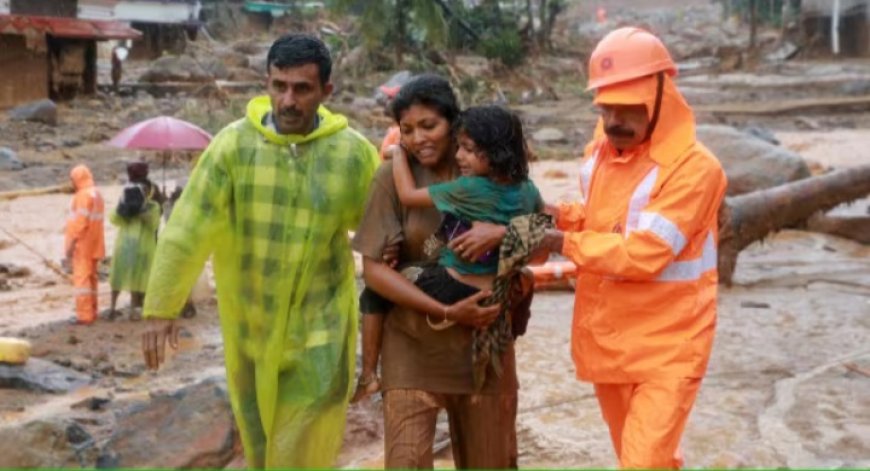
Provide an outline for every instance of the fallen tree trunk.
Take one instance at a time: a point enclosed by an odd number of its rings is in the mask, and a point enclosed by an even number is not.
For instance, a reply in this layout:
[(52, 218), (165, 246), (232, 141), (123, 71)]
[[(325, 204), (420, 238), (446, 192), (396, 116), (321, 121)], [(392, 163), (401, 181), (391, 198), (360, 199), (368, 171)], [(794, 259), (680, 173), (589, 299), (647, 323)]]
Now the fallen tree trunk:
[(72, 188), (69, 184), (58, 185), (47, 187), (0, 192), (0, 201), (11, 200), (21, 197), (42, 195), (58, 193), (72, 193)]
[(811, 217), (807, 222), (806, 228), (810, 231), (829, 234), (849, 239), (865, 244), (870, 245), (870, 216), (832, 216), (821, 214)]
[(721, 282), (730, 286), (739, 252), (755, 241), (761, 240), (771, 233), (785, 228), (792, 227), (807, 220), (819, 212), (829, 210), (841, 204), (858, 199), (870, 194), (870, 164), (848, 169), (835, 171), (825, 175), (792, 182), (772, 188), (727, 198), (719, 215), (720, 236), (718, 258), (719, 277)]

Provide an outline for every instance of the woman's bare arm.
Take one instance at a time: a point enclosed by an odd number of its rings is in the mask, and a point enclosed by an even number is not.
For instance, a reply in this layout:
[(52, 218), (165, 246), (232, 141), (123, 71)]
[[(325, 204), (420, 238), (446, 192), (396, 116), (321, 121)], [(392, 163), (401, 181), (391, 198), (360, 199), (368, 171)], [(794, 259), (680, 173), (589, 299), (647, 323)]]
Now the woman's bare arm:
[(366, 285), (382, 296), (397, 304), (424, 315), (429, 315), (436, 319), (445, 319), (454, 321), (467, 326), (479, 328), (487, 326), (498, 316), (500, 305), (481, 307), (477, 303), (492, 293), (486, 291), (482, 291), (452, 305), (445, 305), (429, 296), (401, 274), (384, 264), (369, 257), (364, 257), (363, 264), (363, 272)]

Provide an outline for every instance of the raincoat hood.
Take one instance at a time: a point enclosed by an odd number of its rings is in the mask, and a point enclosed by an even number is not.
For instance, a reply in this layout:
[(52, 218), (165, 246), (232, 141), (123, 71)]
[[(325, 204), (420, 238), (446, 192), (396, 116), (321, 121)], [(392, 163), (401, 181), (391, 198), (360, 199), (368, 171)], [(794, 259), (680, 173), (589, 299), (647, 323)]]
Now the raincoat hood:
[(72, 169), (70, 173), (70, 177), (76, 190), (80, 190), (94, 186), (93, 175), (86, 165), (78, 165)]
[[(644, 145), (648, 145), (650, 157), (660, 165), (667, 166), (675, 161), (686, 150), (696, 142), (695, 121), (693, 111), (677, 88), (672, 78), (666, 74), (662, 74), (663, 81), (661, 102), (658, 120), (650, 138)], [(656, 102), (657, 80), (655, 74), (638, 79), (601, 88), (596, 95), (595, 104), (611, 104), (615, 105), (642, 104), (647, 108), (648, 116), (652, 119)], [(603, 121), (599, 119), (594, 137), (603, 136)]]
[(280, 135), (263, 124), (264, 118), (272, 109), (270, 100), (268, 96), (264, 95), (253, 98), (248, 104), (246, 116), (248, 121), (270, 142), (280, 145), (301, 144), (334, 134), (348, 127), (347, 119), (341, 115), (332, 113), (325, 107), (321, 105), (318, 109), (317, 113), (320, 119), (319, 126), (312, 132), (306, 135)]

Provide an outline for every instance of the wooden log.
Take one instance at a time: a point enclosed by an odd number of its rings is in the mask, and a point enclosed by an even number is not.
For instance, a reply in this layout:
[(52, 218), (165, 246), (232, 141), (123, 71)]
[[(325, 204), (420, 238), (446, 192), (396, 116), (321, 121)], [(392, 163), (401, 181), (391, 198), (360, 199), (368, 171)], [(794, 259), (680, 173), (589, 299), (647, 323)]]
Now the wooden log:
[(860, 96), (845, 96), (800, 99), (777, 102), (760, 102), (723, 104), (699, 106), (695, 107), (695, 111), (699, 113), (709, 113), (715, 115), (775, 115), (791, 113), (828, 111), (837, 110), (864, 111), (870, 109), (870, 94)]
[(841, 204), (867, 196), (870, 192), (870, 165), (863, 165), (789, 183), (768, 189), (726, 198), (719, 216), (720, 236), (718, 257), (719, 277), (721, 282), (730, 286), (739, 252), (755, 241), (761, 240), (773, 232), (799, 224), (820, 212), (829, 210)]
[(20, 197), (35, 196), (59, 193), (72, 193), (73, 189), (71, 185), (67, 184), (62, 185), (58, 185), (46, 187), (1, 192), (0, 193), (0, 201), (12, 200)]

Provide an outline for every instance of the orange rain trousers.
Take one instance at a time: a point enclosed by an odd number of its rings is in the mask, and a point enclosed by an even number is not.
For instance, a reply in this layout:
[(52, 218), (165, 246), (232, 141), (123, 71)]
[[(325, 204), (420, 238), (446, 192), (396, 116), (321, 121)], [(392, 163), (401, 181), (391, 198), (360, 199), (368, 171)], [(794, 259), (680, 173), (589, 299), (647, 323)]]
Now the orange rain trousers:
[(680, 440), (702, 380), (695, 378), (653, 380), (640, 383), (595, 383), (595, 390), (604, 420), (609, 426), (612, 443), (621, 467), (625, 469), (678, 469), (682, 467), (683, 461), (679, 451)]
[(75, 296), (76, 314), (78, 322), (84, 324), (89, 324), (95, 321), (97, 317), (97, 297), (98, 277), (97, 268), (98, 260), (88, 256), (83, 257), (76, 255), (72, 261), (73, 280)]

